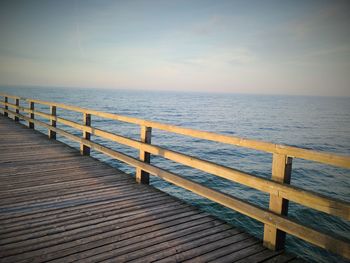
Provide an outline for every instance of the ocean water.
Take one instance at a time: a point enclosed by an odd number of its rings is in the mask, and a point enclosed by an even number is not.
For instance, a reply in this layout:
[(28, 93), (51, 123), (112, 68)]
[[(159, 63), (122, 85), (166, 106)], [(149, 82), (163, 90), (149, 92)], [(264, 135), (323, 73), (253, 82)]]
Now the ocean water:
[[(134, 91), (116, 90), (19, 87), (0, 87), (0, 91), (20, 96), (64, 103), (108, 112), (224, 134), (296, 146), (304, 148), (350, 155), (350, 98), (254, 95), (222, 94), (146, 91)], [(152, 133), (152, 143), (167, 148), (244, 171), (265, 178), (270, 178), (272, 158), (271, 154), (243, 148), (173, 134), (154, 129)], [(343, 200), (350, 201), (350, 171), (348, 170), (294, 158), (291, 184), (312, 191)], [(268, 207), (268, 195), (249, 188), (152, 155), (151, 163), (213, 188), (263, 207)], [(264, 226), (259, 222), (172, 185), (156, 177), (151, 177), (151, 184), (156, 187), (226, 221), (231, 224), (245, 230), (261, 239)], [(331, 232), (350, 239), (350, 223), (339, 218), (290, 202), (288, 215), (295, 220), (326, 232)], [(310, 262), (344, 262), (342, 258), (288, 235), (286, 249)], [(139, 138), (139, 126), (100, 118), (92, 116), (92, 126), (135, 139)], [(139, 156), (136, 150), (93, 136), (91, 140), (135, 157)], [(120, 162), (93, 151), (93, 156), (134, 176), (135, 169)], [(77, 121), (82, 120), (82, 114), (59, 109), (57, 113), (61, 117)], [(79, 136), (80, 132), (60, 124), (57, 126)], [(58, 135), (59, 140), (63, 141), (74, 147), (79, 145)], [(44, 112), (50, 110), (45, 105), (36, 108)], [(39, 130), (46, 133), (45, 129), (35, 127)]]

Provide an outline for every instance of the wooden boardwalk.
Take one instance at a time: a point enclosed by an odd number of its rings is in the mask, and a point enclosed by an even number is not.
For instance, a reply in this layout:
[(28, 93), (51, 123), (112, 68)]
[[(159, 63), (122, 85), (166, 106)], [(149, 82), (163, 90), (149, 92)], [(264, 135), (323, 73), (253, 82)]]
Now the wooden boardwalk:
[(120, 171), (89, 156), (81, 156), (77, 150), (55, 140), (50, 140), (43, 134), (33, 130), (0, 115), (0, 262), (154, 262), (297, 262), (295, 258), (282, 252), (273, 252), (263, 247), (261, 241), (177, 199), (150, 186), (135, 183), (134, 179)]

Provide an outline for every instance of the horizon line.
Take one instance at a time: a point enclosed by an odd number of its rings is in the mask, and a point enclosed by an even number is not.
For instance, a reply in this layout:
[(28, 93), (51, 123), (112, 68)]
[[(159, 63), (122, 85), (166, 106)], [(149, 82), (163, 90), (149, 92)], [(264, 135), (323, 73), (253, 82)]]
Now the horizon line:
[(276, 96), (301, 97), (311, 97), (334, 98), (350, 98), (350, 95), (324, 95), (302, 94), (296, 94), (274, 93), (255, 93), (231, 91), (213, 91), (205, 90), (201, 91), (197, 90), (188, 90), (180, 89), (182, 90), (170, 89), (166, 90), (154, 88), (146, 89), (148, 88), (131, 88), (109, 87), (94, 87), (84, 86), (86, 87), (80, 86), (54, 86), (50, 85), (46, 86), (42, 85), (26, 85), (0, 84), (0, 89), (8, 87), (9, 88), (35, 88), (58, 89), (69, 89), (92, 90), (109, 90), (135, 92), (146, 92), (144, 91), (151, 92), (178, 93), (188, 93), (211, 94), (223, 94), (238, 95), (242, 95)]

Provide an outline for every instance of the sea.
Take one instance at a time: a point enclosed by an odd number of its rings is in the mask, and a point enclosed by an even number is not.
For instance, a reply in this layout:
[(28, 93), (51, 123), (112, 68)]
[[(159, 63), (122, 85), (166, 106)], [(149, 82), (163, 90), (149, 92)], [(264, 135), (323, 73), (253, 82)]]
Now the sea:
[[(228, 135), (300, 147), (325, 152), (350, 155), (350, 97), (292, 96), (276, 95), (257, 95), (164, 91), (96, 89), (90, 88), (8, 87), (1, 86), (0, 92), (31, 98), (57, 102), (128, 116)], [(264, 152), (189, 137), (154, 129), (152, 133), (152, 143), (166, 148), (247, 172), (265, 178), (271, 178), (272, 155)], [(350, 201), (350, 170), (299, 159), (293, 159), (291, 185), (342, 200)], [(269, 195), (242, 185), (179, 164), (156, 156), (151, 156), (151, 163), (209, 187), (265, 208), (269, 207)], [(157, 188), (221, 219), (262, 239), (263, 224), (259, 222), (164, 181), (152, 175), (150, 184)], [(350, 223), (339, 218), (290, 202), (289, 207), (289, 217), (293, 220), (322, 231), (350, 239)], [(309, 262), (346, 262), (344, 259), (287, 234), (286, 250)], [(92, 126), (134, 139), (140, 139), (140, 126), (92, 116)], [(98, 137), (92, 136), (93, 141), (122, 152), (134, 157), (138, 157), (138, 151)], [(94, 151), (91, 155), (133, 176), (135, 172), (134, 168)], [(57, 114), (61, 117), (76, 121), (82, 121), (82, 114), (58, 109)], [(81, 132), (59, 123), (58, 127), (80, 136)], [(80, 145), (58, 135), (59, 139), (77, 149)], [(48, 107), (36, 105), (37, 110), (48, 112)], [(36, 126), (39, 131), (47, 133), (47, 130)]]

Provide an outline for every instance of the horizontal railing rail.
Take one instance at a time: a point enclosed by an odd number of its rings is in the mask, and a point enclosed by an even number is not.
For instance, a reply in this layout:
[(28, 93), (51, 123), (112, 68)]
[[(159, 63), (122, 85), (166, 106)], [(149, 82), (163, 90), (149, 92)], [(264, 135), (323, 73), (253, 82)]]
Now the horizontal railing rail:
[(49, 106), (55, 106), (55, 107), (105, 118), (139, 125), (149, 127), (183, 135), (232, 145), (243, 147), (266, 152), (271, 153), (284, 154), (295, 158), (299, 158), (322, 163), (339, 167), (348, 168), (350, 169), (349, 157), (331, 153), (327, 153), (290, 146), (248, 139), (225, 135), (204, 131), (186, 128), (142, 119), (98, 111), (54, 102), (50, 102), (39, 100), (22, 98), (20, 97), (0, 94), (0, 96), (17, 99)]
[[(88, 154), (93, 149), (137, 168), (136, 181), (148, 184), (148, 175), (152, 174), (174, 184), (253, 218), (265, 224), (264, 235), (264, 245), (272, 249), (279, 249), (284, 247), (285, 233), (293, 235), (350, 259), (350, 243), (348, 239), (333, 234), (332, 236), (287, 218), (288, 200), (346, 220), (350, 220), (350, 203), (307, 190), (289, 185), (291, 170), (292, 157), (305, 159), (343, 168), (350, 168), (350, 157), (270, 143), (201, 131), (129, 117), (57, 103), (25, 98), (4, 94), (0, 94), (4, 99), (0, 104), (5, 107), (0, 107), (5, 116), (14, 115), (16, 122), (20, 119), (27, 121), (31, 129), (38, 125), (48, 129), (50, 138), (55, 138), (57, 133), (81, 144), (81, 154)], [(273, 153), (272, 174), (272, 180), (263, 178), (244, 172), (151, 144), (151, 128), (223, 143)], [(269, 210), (212, 189), (150, 164), (150, 153), (176, 162), (241, 184), (270, 194), (270, 201)], [(136, 140), (95, 128), (91, 124), (91, 115), (134, 124), (141, 125), (141, 141)], [(90, 135), (98, 136), (139, 150), (141, 155), (139, 160), (91, 141)], [(57, 108), (83, 113), (83, 125), (57, 116), (55, 112)], [(57, 122), (79, 130), (83, 132), (83, 139), (66, 131), (56, 127)], [(50, 114), (35, 110), (34, 104), (46, 105), (50, 107)], [(35, 119), (35, 114), (49, 120), (51, 124)], [(20, 100), (27, 102), (29, 106), (28, 108), (19, 105)], [(15, 103), (8, 102), (8, 98), (13, 99)], [(18, 113), (24, 111), (28, 116)]]
[[(350, 220), (350, 207), (348, 203), (308, 191), (302, 190), (289, 185), (286, 185), (231, 168), (174, 151), (158, 146), (145, 143), (98, 129), (93, 127), (85, 126), (69, 120), (41, 112), (28, 109), (24, 107), (17, 108), (27, 113), (34, 113), (37, 115), (80, 130), (121, 144), (145, 151), (188, 166), (194, 168), (210, 173), (235, 182), (240, 183), (264, 192), (277, 195), (283, 198), (315, 209), (333, 215), (341, 217), (346, 220)], [(18, 107), (14, 104), (6, 103), (9, 107)]]

